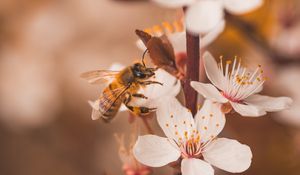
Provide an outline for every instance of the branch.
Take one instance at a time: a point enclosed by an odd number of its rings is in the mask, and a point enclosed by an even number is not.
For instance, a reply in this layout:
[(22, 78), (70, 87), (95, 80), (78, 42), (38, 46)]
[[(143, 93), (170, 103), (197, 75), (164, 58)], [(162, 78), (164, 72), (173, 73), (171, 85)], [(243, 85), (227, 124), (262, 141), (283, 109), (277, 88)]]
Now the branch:
[(186, 36), (187, 42), (186, 40), (187, 50), (187, 67), (186, 78), (184, 82), (184, 86), (183, 90), (185, 95), (186, 107), (191, 110), (194, 116), (197, 110), (197, 92), (190, 86), (190, 82), (193, 81), (198, 81), (199, 77), (199, 63), (200, 57), (199, 36), (196, 36), (192, 35), (188, 32), (186, 32)]

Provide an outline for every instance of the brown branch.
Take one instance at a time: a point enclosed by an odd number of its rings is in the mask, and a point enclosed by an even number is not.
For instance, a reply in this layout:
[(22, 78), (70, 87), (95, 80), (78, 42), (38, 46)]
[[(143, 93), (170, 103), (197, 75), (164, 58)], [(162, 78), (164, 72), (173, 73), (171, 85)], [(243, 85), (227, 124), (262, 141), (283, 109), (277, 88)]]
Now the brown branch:
[(239, 17), (226, 13), (226, 18), (227, 22), (228, 22), (237, 28), (244, 36), (246, 38), (256, 47), (264, 54), (271, 59), (276, 63), (280, 65), (300, 64), (300, 57), (296, 58), (292, 58), (287, 56), (280, 53), (275, 49), (271, 47), (267, 41), (267, 40), (255, 27), (255, 26), (245, 21)]
[(188, 32), (186, 32), (186, 36), (187, 42), (186, 40), (187, 50), (187, 67), (186, 78), (184, 82), (184, 86), (183, 90), (185, 95), (186, 107), (191, 110), (194, 116), (197, 110), (197, 92), (190, 86), (190, 82), (193, 81), (198, 81), (199, 79), (199, 63), (200, 57), (199, 36), (195, 36), (191, 34)]

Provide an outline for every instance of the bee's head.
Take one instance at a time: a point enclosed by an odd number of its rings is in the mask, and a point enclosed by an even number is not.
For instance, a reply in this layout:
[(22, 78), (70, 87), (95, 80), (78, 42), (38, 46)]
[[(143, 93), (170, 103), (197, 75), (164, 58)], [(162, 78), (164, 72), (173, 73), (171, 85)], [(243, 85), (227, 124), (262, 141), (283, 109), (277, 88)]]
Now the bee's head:
[(140, 63), (135, 63), (132, 67), (132, 69), (134, 76), (140, 79), (147, 79), (155, 75), (154, 71), (156, 70), (152, 68), (148, 68), (143, 65)]

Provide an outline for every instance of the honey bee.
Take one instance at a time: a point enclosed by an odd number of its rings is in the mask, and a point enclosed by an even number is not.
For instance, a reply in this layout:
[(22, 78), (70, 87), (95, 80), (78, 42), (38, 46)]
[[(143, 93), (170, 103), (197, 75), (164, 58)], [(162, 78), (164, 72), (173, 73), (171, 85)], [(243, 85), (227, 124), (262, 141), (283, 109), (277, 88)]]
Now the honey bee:
[(154, 64), (159, 67), (165, 70), (171, 74), (176, 76), (180, 73), (176, 65), (176, 61), (175, 56), (174, 49), (172, 45), (165, 34), (160, 37), (152, 36), (146, 32), (145, 32), (141, 30), (136, 30), (136, 33), (138, 37), (142, 40), (147, 49), (144, 53), (145, 54), (148, 52), (153, 63)]
[(103, 83), (103, 80), (108, 80), (112, 79), (112, 82), (105, 88), (100, 96), (96, 102), (97, 108), (99, 110), (93, 109), (92, 115), (92, 119), (95, 120), (101, 118), (106, 122), (110, 122), (114, 118), (118, 111), (122, 103), (132, 112), (137, 115), (144, 115), (149, 113), (155, 110), (155, 108), (139, 107), (129, 105), (129, 104), (133, 97), (147, 99), (147, 97), (142, 94), (137, 93), (141, 87), (152, 84), (157, 84), (162, 85), (162, 83), (155, 81), (150, 81), (149, 78), (153, 77), (157, 68), (147, 68), (145, 65), (143, 60), (142, 63), (136, 63), (123, 69), (124, 70), (119, 71), (99, 70), (86, 72), (81, 75), (81, 77), (86, 79), (92, 84), (96, 84)]

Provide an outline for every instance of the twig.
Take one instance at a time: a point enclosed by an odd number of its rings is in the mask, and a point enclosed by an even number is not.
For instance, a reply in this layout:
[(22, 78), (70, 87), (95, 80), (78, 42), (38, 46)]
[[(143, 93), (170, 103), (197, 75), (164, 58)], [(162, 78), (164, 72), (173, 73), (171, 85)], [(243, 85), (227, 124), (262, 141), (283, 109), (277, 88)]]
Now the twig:
[(186, 42), (187, 48), (187, 67), (186, 78), (184, 82), (184, 88), (183, 88), (185, 96), (186, 106), (189, 110), (190, 109), (194, 116), (197, 110), (197, 92), (190, 86), (190, 82), (193, 81), (198, 81), (199, 77), (199, 63), (200, 57), (199, 36), (196, 36), (192, 35), (188, 32), (186, 32), (186, 36), (187, 40)]
[(276, 50), (270, 46), (266, 39), (255, 27), (255, 26), (245, 21), (239, 17), (226, 13), (226, 17), (227, 21), (237, 28), (248, 40), (249, 41), (253, 43), (253, 45), (257, 47), (260, 51), (271, 59), (276, 63), (280, 65), (300, 64), (300, 57), (296, 58), (292, 58), (285, 55), (281, 54)]

